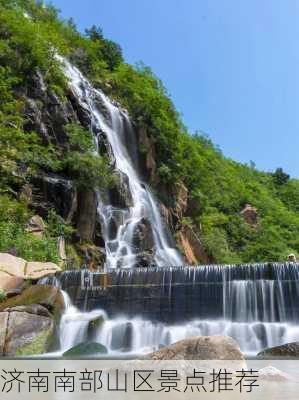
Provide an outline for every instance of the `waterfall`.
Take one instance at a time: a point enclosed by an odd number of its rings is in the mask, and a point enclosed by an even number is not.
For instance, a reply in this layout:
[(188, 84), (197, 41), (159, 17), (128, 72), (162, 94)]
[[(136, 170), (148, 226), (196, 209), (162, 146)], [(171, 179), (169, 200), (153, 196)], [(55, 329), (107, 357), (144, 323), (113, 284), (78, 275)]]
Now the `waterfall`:
[[(103, 237), (105, 242), (106, 254), (106, 263), (108, 268), (128, 268), (133, 267), (140, 262), (144, 256), (143, 252), (134, 243), (134, 235), (140, 223), (145, 220), (149, 222), (153, 238), (152, 250), (154, 254), (154, 264), (159, 266), (172, 265), (182, 265), (182, 258), (167, 236), (167, 229), (163, 222), (155, 199), (149, 188), (140, 180), (137, 170), (137, 149), (134, 129), (126, 112), (122, 110), (111, 102), (101, 91), (94, 88), (78, 69), (73, 66), (65, 59), (58, 57), (62, 63), (65, 74), (69, 80), (69, 84), (81, 105), (90, 114), (90, 125), (97, 144), (103, 131), (111, 147), (117, 169), (127, 181), (129, 192), (132, 202), (129, 207), (122, 208), (113, 206), (102, 193), (98, 192), (98, 213), (100, 217)], [(146, 264), (151, 263), (146, 259)]]
[(61, 338), (68, 336), (69, 340), (61, 340), (65, 347), (87, 340), (86, 334), (89, 322), (101, 316), (105, 320), (95, 333), (94, 339), (106, 346), (110, 354), (145, 353), (190, 336), (215, 335), (228, 335), (236, 339), (244, 353), (255, 355), (264, 348), (299, 340), (299, 264), (272, 264), (266, 263), (246, 265), (216, 265), (192, 267), (158, 268), (111, 269), (107, 271), (107, 286), (101, 286), (101, 274), (87, 271), (67, 271), (60, 274), (55, 278), (46, 278), (41, 283), (58, 285), (68, 293), (76, 310), (76, 316), (72, 315), (74, 309), (66, 312), (67, 317), (62, 320)]

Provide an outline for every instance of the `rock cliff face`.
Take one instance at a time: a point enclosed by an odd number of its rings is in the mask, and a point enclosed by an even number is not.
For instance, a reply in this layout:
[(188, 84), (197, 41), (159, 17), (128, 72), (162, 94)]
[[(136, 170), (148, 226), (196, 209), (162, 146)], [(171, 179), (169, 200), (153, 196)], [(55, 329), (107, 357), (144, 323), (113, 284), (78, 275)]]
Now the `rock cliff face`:
[[(41, 170), (19, 191), (19, 197), (27, 203), (41, 218), (46, 218), (50, 208), (54, 208), (58, 214), (74, 227), (75, 231), (72, 238), (78, 253), (84, 261), (93, 264), (103, 263), (105, 258), (104, 245), (101, 223), (97, 215), (97, 209), (98, 205), (96, 193), (92, 190), (78, 190), (71, 175), (52, 173), (46, 170)], [(67, 150), (70, 146), (66, 126), (71, 123), (81, 124), (85, 129), (90, 129), (91, 117), (88, 111), (82, 107), (77, 97), (71, 90), (67, 89), (64, 98), (59, 98), (52, 90), (47, 87), (42, 75), (38, 71), (33, 77), (30, 85), (23, 95), (25, 99), (25, 130), (38, 132), (45, 145), (52, 145)], [(140, 128), (135, 127), (137, 154), (129, 154), (141, 177), (159, 194), (161, 199), (160, 208), (165, 221), (173, 234), (177, 234), (178, 243), (189, 264), (205, 262), (207, 258), (196, 237), (182, 228), (182, 219), (188, 215), (188, 191), (182, 183), (178, 183), (171, 187), (166, 187), (158, 179), (155, 141), (148, 133), (145, 127)], [(153, 233), (145, 218), (136, 228), (134, 234), (134, 244), (140, 248), (140, 265), (149, 266), (152, 262)], [(118, 172), (117, 184), (107, 194), (112, 207), (129, 208), (132, 203), (127, 177)], [(111, 165), (115, 167), (115, 160), (109, 144), (104, 135), (99, 132), (99, 147), (101, 154), (107, 155)], [(130, 145), (131, 136), (125, 134), (126, 147)], [(115, 220), (115, 227), (121, 222)]]

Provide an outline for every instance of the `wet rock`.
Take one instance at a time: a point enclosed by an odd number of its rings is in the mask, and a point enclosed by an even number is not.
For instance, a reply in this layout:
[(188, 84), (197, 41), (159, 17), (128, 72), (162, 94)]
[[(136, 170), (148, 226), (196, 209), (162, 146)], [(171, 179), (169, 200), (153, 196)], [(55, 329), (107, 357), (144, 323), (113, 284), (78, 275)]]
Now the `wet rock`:
[(95, 226), (97, 207), (97, 200), (95, 192), (92, 190), (86, 190), (78, 193), (78, 207), (77, 224), (77, 228), (81, 243), (82, 242), (92, 242), (94, 238), (95, 232)]
[(88, 339), (91, 341), (95, 339), (97, 334), (97, 333), (102, 326), (105, 320), (103, 316), (99, 316), (99, 317), (91, 321), (90, 322), (88, 326), (88, 333), (87, 331)]
[(266, 358), (264, 359), (273, 358), (298, 358), (299, 356), (299, 342), (291, 342), (293, 343), (288, 343), (283, 345), (265, 349), (257, 355), (260, 358)]
[(133, 326), (131, 322), (127, 322), (125, 327), (124, 338), (122, 348), (121, 350), (124, 352), (128, 352), (130, 351), (132, 347), (133, 333)]
[(136, 267), (141, 268), (147, 268), (153, 266), (154, 266), (154, 255), (152, 251), (150, 252), (145, 252), (137, 255), (136, 260)]
[(69, 358), (76, 357), (83, 357), (101, 354), (106, 354), (107, 352), (107, 348), (101, 344), (99, 343), (93, 342), (89, 342), (91, 343), (82, 343), (70, 349), (64, 353), (63, 352), (63, 357)]
[(150, 223), (147, 219), (143, 218), (142, 218), (138, 224), (136, 226), (134, 230), (133, 239), (133, 244), (136, 249), (137, 250), (141, 252), (148, 251), (152, 250), (154, 246), (154, 240), (152, 228)]
[(46, 218), (50, 208), (54, 208), (63, 218), (69, 222), (71, 221), (77, 208), (77, 195), (76, 190), (71, 181), (56, 174), (44, 173), (40, 173), (39, 175), (32, 178), (31, 182), (33, 186), (33, 197), (32, 204), (37, 211), (39, 215)]
[(240, 350), (239, 345), (231, 337), (225, 336), (202, 336), (200, 337), (193, 337), (182, 340), (155, 352), (147, 355), (144, 359), (151, 360), (244, 360), (244, 357)]
[(110, 203), (113, 207), (125, 209), (133, 206), (133, 201), (131, 193), (129, 186), (129, 181), (127, 176), (119, 171), (116, 171), (115, 175), (117, 178), (117, 182), (114, 187), (110, 188), (109, 191), (109, 195)]

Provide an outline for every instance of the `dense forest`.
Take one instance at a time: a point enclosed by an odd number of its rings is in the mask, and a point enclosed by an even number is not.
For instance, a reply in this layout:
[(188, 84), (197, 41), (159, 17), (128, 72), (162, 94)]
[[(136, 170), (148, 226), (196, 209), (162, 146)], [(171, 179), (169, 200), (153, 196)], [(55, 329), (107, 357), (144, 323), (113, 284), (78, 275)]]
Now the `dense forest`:
[[(91, 134), (79, 124), (71, 123), (64, 125), (63, 139), (55, 140), (55, 134), (49, 138), (33, 129), (27, 110), (27, 96), (33, 88), (35, 76), (41, 75), (49, 93), (57, 102), (64, 103), (68, 90), (67, 80), (63, 74), (57, 54), (67, 57), (97, 87), (127, 109), (138, 131), (146, 130), (154, 160), (153, 172), (146, 178), (161, 202), (168, 209), (175, 209), (175, 188), (184, 186), (186, 194), (186, 205), (170, 226), (179, 243), (180, 232), (190, 230), (201, 245), (197, 262), (236, 263), (285, 260), (288, 253), (299, 253), (299, 180), (292, 179), (279, 167), (272, 173), (258, 171), (254, 165), (244, 165), (227, 158), (205, 135), (189, 133), (162, 83), (147, 66), (140, 64), (133, 66), (126, 63), (119, 45), (105, 38), (101, 29), (94, 26), (82, 33), (78, 31), (73, 20), (63, 21), (54, 7), (30, 0), (0, 0), (0, 244), (0, 251), (5, 252), (14, 249), (17, 255), (30, 260), (47, 260), (58, 261), (57, 238), (63, 236), (67, 243), (66, 249), (69, 256), (81, 263), (76, 236), (76, 223), (67, 220), (55, 207), (47, 209), (45, 234), (41, 237), (31, 234), (25, 227), (30, 217), (38, 213), (38, 206), (24, 197), (24, 187), (32, 182), (42, 171), (69, 177), (79, 191), (100, 187), (117, 185), (117, 179), (107, 157), (95, 156)], [(139, 144), (140, 157), (149, 152), (148, 147)], [(251, 216), (246, 217), (246, 204)], [(41, 109), (48, 105), (40, 104)]]

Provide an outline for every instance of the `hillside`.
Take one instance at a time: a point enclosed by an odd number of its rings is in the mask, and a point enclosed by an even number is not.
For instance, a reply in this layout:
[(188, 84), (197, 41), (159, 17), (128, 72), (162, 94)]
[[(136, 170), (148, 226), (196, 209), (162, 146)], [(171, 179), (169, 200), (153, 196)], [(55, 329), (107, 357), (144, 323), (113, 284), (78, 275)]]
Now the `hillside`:
[[(108, 190), (113, 204), (129, 206), (129, 201), (124, 189), (123, 179), (115, 169), (115, 162), (104, 139), (99, 146), (100, 156), (95, 155), (95, 144), (89, 129), (88, 115), (81, 108), (70, 89), (57, 54), (66, 57), (98, 88), (128, 111), (133, 123), (138, 145), (139, 172), (145, 182), (151, 186), (161, 205), (161, 213), (189, 263), (240, 263), (284, 260), (289, 252), (299, 253), (299, 180), (289, 178), (279, 167), (274, 173), (259, 172), (254, 166), (243, 165), (229, 159), (205, 136), (189, 134), (161, 81), (144, 65), (133, 66), (126, 64), (119, 46), (104, 37), (100, 28), (92, 27), (84, 35), (77, 31), (74, 21), (63, 21), (53, 6), (45, 8), (31, 0), (0, 0), (0, 252), (12, 252), (29, 260), (58, 261), (57, 238), (65, 237), (67, 258), (78, 268), (87, 257), (98, 264), (104, 262), (105, 254), (101, 223), (96, 217), (97, 207), (96, 188)], [(31, 216), (42, 216), (42, 234), (36, 235), (28, 224)], [(147, 234), (140, 234), (139, 240), (145, 242)]]

